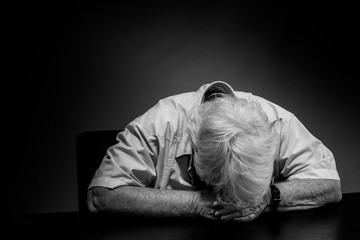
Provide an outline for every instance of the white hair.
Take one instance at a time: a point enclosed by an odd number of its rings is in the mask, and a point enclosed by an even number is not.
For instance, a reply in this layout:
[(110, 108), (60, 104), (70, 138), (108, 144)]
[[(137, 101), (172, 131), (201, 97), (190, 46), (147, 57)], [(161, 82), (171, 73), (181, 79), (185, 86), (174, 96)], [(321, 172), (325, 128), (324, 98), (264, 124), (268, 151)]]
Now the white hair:
[(211, 101), (202, 103), (194, 112), (194, 116), (190, 125), (190, 134), (194, 152), (194, 164), (196, 171), (200, 178), (208, 185), (212, 187), (217, 194), (221, 204), (227, 204), (247, 206), (251, 206), (255, 205), (261, 201), (268, 190), (271, 181), (273, 170), (273, 164), (278, 141), (276, 139), (274, 127), (268, 120), (267, 115), (263, 112), (260, 104), (254, 101), (224, 95)]

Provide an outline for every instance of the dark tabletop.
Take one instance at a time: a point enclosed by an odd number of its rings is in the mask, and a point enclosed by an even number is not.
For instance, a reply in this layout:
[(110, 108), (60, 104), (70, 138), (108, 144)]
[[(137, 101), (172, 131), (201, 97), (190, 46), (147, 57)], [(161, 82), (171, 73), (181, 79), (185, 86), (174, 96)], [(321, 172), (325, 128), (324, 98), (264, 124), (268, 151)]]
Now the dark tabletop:
[(30, 238), (39, 239), (140, 239), (158, 240), (165, 239), (173, 240), (182, 239), (204, 239), (208, 240), (215, 239), (223, 240), (228, 239), (258, 239), (262, 240), (271, 239), (284, 239), (288, 240), (307, 239), (360, 239), (360, 228), (359, 213), (360, 193), (348, 193), (343, 195), (343, 202), (316, 209), (296, 212), (278, 213), (265, 213), (253, 222), (247, 223), (213, 221), (199, 218), (149, 218), (110, 216), (91, 216), (78, 212), (39, 214), (1, 215), (1, 232), (8, 235), (7, 239), (26, 239)]

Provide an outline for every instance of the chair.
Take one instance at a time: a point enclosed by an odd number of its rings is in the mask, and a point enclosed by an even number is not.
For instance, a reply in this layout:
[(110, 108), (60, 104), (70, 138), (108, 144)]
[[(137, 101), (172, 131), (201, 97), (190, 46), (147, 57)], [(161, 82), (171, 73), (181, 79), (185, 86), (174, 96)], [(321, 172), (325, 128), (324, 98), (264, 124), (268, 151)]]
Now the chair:
[(86, 199), (87, 188), (91, 181), (95, 172), (99, 166), (103, 158), (106, 154), (108, 148), (116, 143), (116, 135), (122, 130), (106, 130), (102, 131), (91, 131), (80, 133), (77, 137), (76, 141), (77, 161), (77, 169), (78, 191), (78, 196), (79, 212), (87, 212)]

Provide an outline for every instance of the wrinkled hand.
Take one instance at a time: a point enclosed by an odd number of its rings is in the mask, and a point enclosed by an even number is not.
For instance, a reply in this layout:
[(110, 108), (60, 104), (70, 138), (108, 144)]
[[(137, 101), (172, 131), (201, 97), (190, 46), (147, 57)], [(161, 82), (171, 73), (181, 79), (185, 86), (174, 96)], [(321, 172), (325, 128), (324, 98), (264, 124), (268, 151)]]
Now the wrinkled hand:
[[(242, 222), (248, 222), (252, 221), (258, 217), (261, 213), (269, 211), (269, 207), (271, 199), (271, 194), (269, 191), (264, 197), (263, 201), (258, 204), (259, 205), (248, 207), (231, 205), (227, 206), (221, 206), (221, 208), (216, 211), (215, 212), (215, 217), (220, 219), (226, 221), (232, 220)], [(215, 206), (219, 207), (219, 204), (216, 200), (214, 203)]]
[(202, 192), (198, 192), (198, 193), (194, 199), (193, 204), (192, 203), (194, 211), (195, 209), (196, 214), (200, 216), (208, 219), (215, 220), (219, 219), (219, 218), (215, 216), (215, 212), (221, 207), (216, 203), (216, 196), (217, 195), (212, 192), (208, 191), (200, 191)]
[[(265, 202), (262, 202), (262, 203), (254, 207), (244, 207), (246, 208), (239, 206), (227, 206), (220, 209), (215, 212), (215, 217), (219, 218), (222, 220), (226, 221), (233, 220), (241, 222), (249, 222), (257, 218), (261, 213), (265, 211), (266, 207), (267, 206)], [(213, 204), (217, 205), (217, 201)]]

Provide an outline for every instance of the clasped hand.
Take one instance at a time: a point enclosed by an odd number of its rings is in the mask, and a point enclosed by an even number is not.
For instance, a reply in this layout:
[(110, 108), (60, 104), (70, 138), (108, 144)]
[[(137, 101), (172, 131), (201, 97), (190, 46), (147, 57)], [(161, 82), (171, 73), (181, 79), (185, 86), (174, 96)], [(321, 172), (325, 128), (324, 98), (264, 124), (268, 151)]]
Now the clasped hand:
[(263, 212), (264, 212), (267, 207), (267, 203), (264, 201), (255, 206), (249, 207), (231, 205), (227, 206), (220, 206), (218, 202), (216, 200), (213, 204), (215, 209), (214, 214), (215, 218), (220, 219), (224, 221), (235, 220), (233, 221), (245, 222), (249, 222), (255, 219)]
[(267, 197), (262, 201), (255, 206), (251, 206), (231, 205), (220, 205), (216, 198), (208, 198), (203, 202), (204, 204), (202, 205), (200, 215), (206, 218), (215, 220), (217, 219), (221, 220), (226, 221), (232, 220), (240, 222), (249, 222), (257, 218), (262, 212), (268, 211), (269, 207), (269, 201)]

